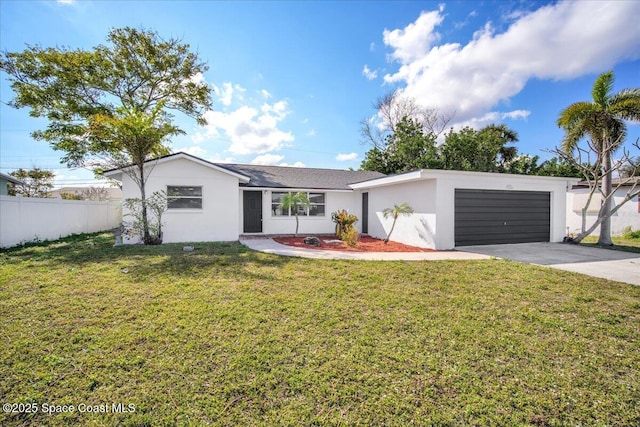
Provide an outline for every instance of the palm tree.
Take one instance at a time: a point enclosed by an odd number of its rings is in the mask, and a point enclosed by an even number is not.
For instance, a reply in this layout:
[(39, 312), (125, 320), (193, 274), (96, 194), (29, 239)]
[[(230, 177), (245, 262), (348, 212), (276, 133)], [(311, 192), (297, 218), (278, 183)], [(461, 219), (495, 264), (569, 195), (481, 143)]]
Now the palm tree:
[(396, 205), (392, 208), (387, 208), (383, 210), (383, 217), (386, 219), (392, 216), (393, 220), (392, 226), (387, 236), (384, 240), (384, 243), (387, 244), (394, 229), (397, 219), (401, 215), (408, 215), (414, 212), (412, 208), (406, 203), (399, 204), (401, 205)]
[(291, 208), (295, 216), (296, 220), (296, 228), (294, 236), (297, 236), (299, 227), (299, 220), (298, 215), (300, 207), (304, 207), (309, 208), (310, 202), (308, 198), (306, 193), (302, 192), (295, 193), (288, 193), (282, 198), (281, 202), (283, 211), (287, 211)]
[(604, 203), (599, 213), (599, 218), (605, 218), (600, 225), (599, 245), (612, 245), (610, 220), (612, 183), (612, 154), (621, 146), (625, 139), (627, 131), (625, 121), (640, 121), (640, 88), (624, 89), (612, 95), (614, 76), (612, 71), (608, 71), (598, 76), (594, 84), (592, 92), (593, 103), (585, 101), (572, 104), (560, 113), (557, 123), (565, 132), (562, 144), (563, 150), (569, 154), (573, 153), (578, 146), (579, 141), (585, 137), (589, 137), (596, 152), (597, 158), (597, 164), (601, 165), (602, 181), (601, 186)]
[(487, 126), (480, 131), (480, 134), (488, 137), (490, 141), (497, 145), (497, 156), (496, 160), (498, 166), (502, 166), (510, 162), (516, 158), (517, 154), (517, 148), (514, 146), (507, 146), (505, 145), (518, 142), (518, 133), (503, 124), (498, 125), (496, 124), (492, 124)]

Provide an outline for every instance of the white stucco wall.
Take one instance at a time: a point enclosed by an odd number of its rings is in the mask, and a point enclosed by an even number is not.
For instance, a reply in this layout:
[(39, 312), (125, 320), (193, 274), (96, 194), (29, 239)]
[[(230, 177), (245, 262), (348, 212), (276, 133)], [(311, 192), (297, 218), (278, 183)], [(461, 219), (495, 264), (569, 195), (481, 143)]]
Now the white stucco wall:
[[(627, 202), (611, 217), (611, 225), (612, 235), (621, 235), (628, 226), (633, 230), (640, 230), (640, 197), (637, 197)], [(566, 223), (569, 233), (579, 233), (581, 230), (582, 222), (581, 209), (586, 203), (588, 197), (589, 189), (573, 189), (567, 193), (567, 208)], [(595, 193), (587, 213), (586, 222), (586, 228), (590, 227), (596, 221), (601, 200)], [(626, 195), (628, 188), (620, 188), (614, 195), (613, 205), (614, 207), (621, 203)], [(599, 231), (598, 226), (591, 235), (598, 235)]]
[(413, 208), (415, 213), (409, 217), (400, 217), (392, 234), (391, 240), (422, 247), (443, 250), (453, 249), (454, 245), (454, 206), (455, 188), (515, 191), (543, 191), (551, 193), (551, 222), (550, 237), (553, 242), (560, 242), (566, 234), (566, 191), (568, 186), (576, 181), (560, 178), (536, 177), (516, 175), (453, 171), (434, 171), (425, 170), (380, 180), (367, 189), (366, 184), (356, 185), (359, 190), (369, 192), (369, 231), (373, 237), (384, 238), (393, 223), (391, 219), (382, 219), (382, 209), (405, 202)]
[[(299, 234), (303, 235), (312, 234), (330, 234), (335, 232), (335, 224), (331, 219), (331, 213), (337, 210), (346, 209), (361, 219), (361, 196), (359, 192), (355, 191), (343, 192), (323, 190), (309, 190), (314, 193), (325, 193), (325, 216), (299, 216)], [(249, 191), (262, 191), (262, 199), (263, 229), (262, 234), (294, 234), (296, 227), (296, 220), (294, 216), (288, 217), (273, 215), (271, 208), (272, 195), (272, 191), (283, 192), (288, 190), (280, 190), (245, 188)], [(243, 208), (242, 204), (243, 200), (242, 193), (245, 189), (240, 189), (239, 196), (240, 205), (239, 218), (239, 233), (243, 233), (243, 220), (242, 216)], [(361, 220), (356, 225), (359, 231), (361, 231)], [(292, 192), (301, 191), (308, 191), (303, 189), (293, 189)]]
[(414, 212), (411, 216), (401, 216), (397, 219), (391, 240), (419, 247), (436, 248), (436, 233), (437, 229), (436, 216), (436, 201), (437, 189), (435, 180), (423, 180), (414, 182), (381, 187), (369, 190), (369, 236), (385, 239), (393, 223), (393, 218), (384, 219), (383, 214), (384, 209), (406, 202), (413, 208)]
[[(239, 183), (238, 178), (214, 169), (183, 158), (178, 158), (167, 162), (156, 164), (149, 177), (146, 188), (148, 197), (155, 191), (167, 190), (167, 186), (201, 186), (203, 196), (202, 209), (168, 209), (163, 215), (163, 243), (181, 242), (226, 241), (234, 241), (238, 239), (239, 221), (238, 209), (240, 205), (238, 189)], [(123, 198), (139, 198), (140, 194), (137, 186), (127, 175), (123, 173)], [(125, 243), (137, 243), (139, 239), (129, 240), (125, 238)]]

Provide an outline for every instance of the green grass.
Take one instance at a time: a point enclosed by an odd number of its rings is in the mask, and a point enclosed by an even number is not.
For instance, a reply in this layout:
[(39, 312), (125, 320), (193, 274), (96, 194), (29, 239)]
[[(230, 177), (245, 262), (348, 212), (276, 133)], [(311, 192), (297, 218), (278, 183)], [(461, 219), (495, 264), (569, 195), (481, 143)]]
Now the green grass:
[[(612, 238), (613, 246), (607, 247), (609, 249), (620, 250), (629, 252), (640, 253), (640, 230), (636, 231), (627, 230), (622, 236), (613, 236)], [(597, 247), (598, 235), (589, 235), (580, 243), (586, 246)]]
[[(175, 425), (265, 426), (280, 425), (390, 425), (628, 426), (640, 424), (640, 287), (502, 260), (418, 262), (375, 262), (327, 261), (287, 258), (253, 252), (238, 244), (197, 244), (194, 253), (182, 252), (182, 245), (112, 247), (111, 234), (97, 234), (0, 252), (0, 395), (3, 402), (38, 403), (40, 411), (34, 414), (0, 414), (0, 425), (170, 426)], [(135, 405), (135, 413), (89, 413), (43, 414), (42, 405), (109, 405), (115, 403)]]

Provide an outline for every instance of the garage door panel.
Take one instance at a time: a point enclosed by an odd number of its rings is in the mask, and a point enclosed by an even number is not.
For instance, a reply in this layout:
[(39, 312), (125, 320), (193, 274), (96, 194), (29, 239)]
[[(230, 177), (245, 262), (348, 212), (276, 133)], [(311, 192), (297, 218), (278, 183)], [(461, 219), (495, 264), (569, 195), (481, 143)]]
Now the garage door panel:
[(464, 209), (463, 214), (488, 214), (498, 212), (512, 212), (517, 214), (532, 213), (536, 213), (543, 214), (549, 211), (543, 207), (537, 206), (533, 206), (530, 208), (520, 206), (516, 207), (510, 206), (495, 206), (490, 208), (482, 208), (482, 209), (475, 207), (461, 207)]
[(457, 207), (464, 209), (464, 212), (474, 212), (478, 213), (489, 212), (495, 212), (498, 207), (501, 211), (520, 212), (518, 213), (527, 212), (546, 212), (547, 210), (544, 205), (545, 201), (535, 202), (543, 205), (533, 205), (527, 206), (520, 202), (513, 202), (516, 203), (521, 203), (517, 205), (505, 205), (495, 204), (488, 206), (480, 206), (468, 205), (466, 206), (462, 205)]
[[(504, 221), (525, 220), (529, 219), (534, 220), (540, 220), (548, 222), (548, 212), (531, 212), (508, 212), (498, 213), (494, 212), (490, 213), (478, 212), (461, 214), (457, 214), (456, 217), (471, 223), (475, 221), (485, 221), (500, 220)], [(482, 216), (482, 220), (477, 219), (480, 214)], [(522, 217), (526, 215), (526, 218)]]
[(455, 246), (485, 244), (517, 243), (549, 241), (550, 233), (550, 192), (543, 192), (455, 189)]
[(533, 200), (531, 199), (545, 200), (547, 192), (525, 191), (492, 190), (480, 190), (458, 189), (465, 194), (465, 200), (482, 200), (496, 199), (511, 200)]
[(525, 230), (524, 232), (529, 229), (537, 231), (541, 230), (548, 232), (549, 223), (546, 221), (512, 221), (505, 223), (502, 221), (483, 221), (481, 227), (474, 225), (459, 226), (461, 232), (483, 234), (487, 230), (496, 228), (502, 230)]
[[(477, 227), (479, 222), (488, 223), (497, 222), (501, 224), (505, 223), (510, 224), (516, 222), (519, 224), (524, 222), (525, 224), (529, 222), (533, 223), (537, 222), (541, 222), (545, 224), (549, 224), (549, 219), (547, 214), (528, 215), (523, 218), (523, 215), (492, 213), (490, 214), (470, 215), (456, 216), (457, 225), (464, 227)], [(478, 215), (483, 218), (478, 219)]]
[[(495, 238), (489, 242), (483, 238), (473, 239), (469, 239), (465, 240), (463, 244), (457, 244), (457, 246), (473, 246), (477, 245), (500, 244), (510, 244), (514, 243), (513, 238), (509, 236), (505, 236), (504, 238), (500, 237)], [(543, 241), (540, 237), (536, 236), (528, 236), (525, 238), (518, 238), (516, 243), (535, 243)]]
[(490, 199), (478, 200), (467, 200), (463, 199), (460, 201), (460, 205), (476, 209), (485, 209), (497, 206), (512, 207), (516, 208), (528, 205), (531, 206), (530, 202), (536, 201), (539, 202), (544, 203), (545, 199), (516, 199), (512, 200), (496, 199)]
[(523, 232), (516, 229), (506, 230), (497, 227), (493, 228), (489, 227), (481, 233), (471, 231), (464, 236), (472, 237), (477, 239), (481, 237), (486, 236), (487, 233), (491, 233), (492, 238), (499, 236), (503, 237), (506, 236), (512, 236), (515, 238), (523, 238), (529, 236), (534, 236), (538, 238), (542, 237), (543, 238), (548, 235), (547, 230), (535, 230)]

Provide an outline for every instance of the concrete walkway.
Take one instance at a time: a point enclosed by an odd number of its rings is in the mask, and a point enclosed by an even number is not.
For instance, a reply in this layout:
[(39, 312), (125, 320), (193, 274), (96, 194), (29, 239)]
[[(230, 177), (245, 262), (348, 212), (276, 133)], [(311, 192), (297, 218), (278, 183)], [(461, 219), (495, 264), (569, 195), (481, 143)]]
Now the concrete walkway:
[(467, 260), (488, 259), (492, 256), (468, 252), (452, 251), (420, 252), (377, 252), (373, 253), (336, 251), (312, 249), (298, 248), (280, 244), (270, 238), (262, 237), (241, 237), (239, 242), (254, 250), (277, 255), (318, 259), (364, 260), (377, 261), (394, 261), (399, 260), (414, 261), (437, 260)]
[(558, 243), (522, 243), (520, 244), (509, 244), (457, 247), (458, 250), (467, 252), (559, 269), (635, 285), (640, 285), (640, 254), (608, 249)]

